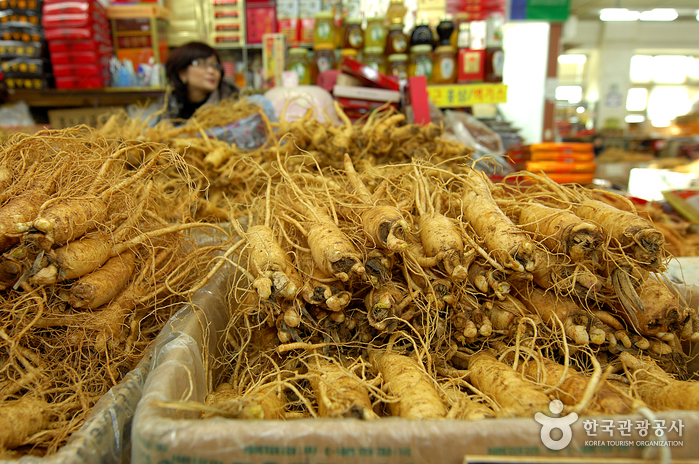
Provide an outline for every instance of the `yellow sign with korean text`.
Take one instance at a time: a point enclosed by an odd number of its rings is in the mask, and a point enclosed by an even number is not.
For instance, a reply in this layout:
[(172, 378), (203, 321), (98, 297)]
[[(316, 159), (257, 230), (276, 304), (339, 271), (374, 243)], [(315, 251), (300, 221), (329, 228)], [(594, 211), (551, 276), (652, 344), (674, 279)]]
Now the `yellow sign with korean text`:
[(431, 85), (427, 86), (428, 95), (437, 107), (444, 108), (450, 108), (471, 106), (476, 104), (503, 103), (507, 102), (507, 85), (501, 84), (461, 84), (439, 85)]

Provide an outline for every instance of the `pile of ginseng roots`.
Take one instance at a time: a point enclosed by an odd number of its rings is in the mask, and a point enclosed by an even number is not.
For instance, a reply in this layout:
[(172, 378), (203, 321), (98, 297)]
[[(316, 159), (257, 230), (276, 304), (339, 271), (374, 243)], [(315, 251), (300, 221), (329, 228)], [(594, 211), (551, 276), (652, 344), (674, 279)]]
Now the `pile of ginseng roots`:
[[(455, 172), (460, 172), (459, 160), (473, 151), (457, 142), (445, 138), (443, 130), (434, 124), (423, 126), (405, 124), (406, 117), (392, 108), (374, 113), (354, 126), (337, 104), (335, 110), (343, 124), (335, 126), (330, 122), (319, 122), (310, 108), (302, 118), (287, 122), (283, 111), (279, 122), (270, 122), (261, 108), (245, 99), (223, 101), (216, 105), (204, 105), (184, 124), (177, 126), (165, 119), (152, 128), (147, 128), (147, 121), (129, 118), (125, 112), (114, 114), (105, 121), (99, 131), (107, 137), (136, 138), (165, 143), (180, 154), (191, 167), (189, 173), (198, 195), (195, 219), (210, 221), (227, 221), (232, 217), (246, 214), (248, 206), (260, 190), (264, 190), (268, 176), (273, 176), (275, 182), (279, 181), (279, 172), (272, 166), (275, 162), (275, 147), (281, 144), (286, 154), (297, 155), (291, 162), (298, 164), (315, 164), (319, 167), (342, 168), (342, 156), (347, 152), (358, 165), (368, 166), (402, 162), (408, 162), (412, 159), (430, 159)], [(265, 128), (266, 142), (255, 150), (248, 150), (215, 138), (208, 137), (206, 131), (216, 125), (223, 125), (259, 112)]]
[[(158, 143), (109, 140), (84, 126), (58, 131), (42, 131), (33, 136), (15, 134), (0, 149), (0, 457), (18, 457), (25, 454), (43, 455), (55, 452), (83, 422), (96, 401), (129, 372), (141, 358), (148, 343), (152, 341), (183, 298), (195, 289), (211, 258), (206, 247), (197, 247), (192, 232), (196, 226), (212, 230), (213, 226), (191, 222), (191, 208), (183, 199), (192, 196), (187, 167), (178, 153)], [(173, 171), (182, 173), (178, 179), (164, 175)]]
[[(498, 185), (470, 167), (468, 156), (442, 164), (421, 160), (375, 166), (364, 162), (359, 175), (350, 156), (338, 157), (329, 168), (279, 144), (273, 148), (265, 186), (257, 189), (243, 225), (233, 222), (240, 239), (226, 253), (237, 258), (237, 288), (230, 296), (231, 319), (226, 332), (227, 350), (218, 360), (219, 375), (211, 381), (211, 393), (199, 408), (204, 417), (215, 415), (237, 418), (357, 417), (365, 420), (389, 415), (415, 419), (438, 418), (532, 417), (536, 411), (548, 411), (549, 400), (560, 399), (567, 409), (582, 414), (624, 414), (646, 406), (653, 410), (699, 409), (699, 384), (686, 373), (688, 346), (699, 341), (699, 317), (660, 276), (668, 260), (662, 235), (627, 202), (628, 212), (595, 199), (596, 192), (579, 187), (558, 185), (540, 176), (521, 174)], [(422, 128), (399, 126), (391, 128), (421, 134)]]

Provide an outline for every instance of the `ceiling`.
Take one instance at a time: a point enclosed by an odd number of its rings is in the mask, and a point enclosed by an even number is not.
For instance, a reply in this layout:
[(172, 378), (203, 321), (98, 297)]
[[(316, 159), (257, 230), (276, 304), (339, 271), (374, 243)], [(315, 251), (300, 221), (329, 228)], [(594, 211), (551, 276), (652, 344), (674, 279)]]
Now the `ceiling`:
[(580, 19), (591, 19), (599, 17), (599, 11), (604, 8), (624, 8), (641, 11), (656, 8), (675, 8), (681, 16), (677, 20), (691, 20), (696, 21), (695, 17), (699, 11), (699, 0), (570, 0), (570, 14), (576, 16)]

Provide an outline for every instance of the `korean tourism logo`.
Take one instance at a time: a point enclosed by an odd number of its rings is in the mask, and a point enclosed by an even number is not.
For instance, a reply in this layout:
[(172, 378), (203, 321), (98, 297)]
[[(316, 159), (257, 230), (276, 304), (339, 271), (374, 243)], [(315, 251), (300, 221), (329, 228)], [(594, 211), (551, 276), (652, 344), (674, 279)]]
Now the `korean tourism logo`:
[[(572, 439), (572, 430), (571, 425), (577, 421), (578, 415), (574, 412), (562, 417), (550, 417), (538, 411), (533, 418), (542, 426), (541, 433), (541, 441), (548, 449), (556, 451), (563, 449), (569, 445)], [(552, 400), (549, 405), (549, 409), (552, 414), (559, 415), (563, 410), (563, 403), (559, 400)], [(561, 430), (562, 436), (557, 440), (553, 439), (551, 433), (556, 429)]]
[[(593, 438), (585, 441), (583, 446), (629, 447), (633, 446), (640, 447), (658, 446), (671, 447), (683, 446), (683, 440), (668, 439), (667, 434), (671, 433), (679, 438), (682, 437), (684, 426), (681, 419), (669, 421), (655, 418), (651, 415), (650, 421), (647, 417), (641, 420), (623, 419), (619, 420), (605, 419), (585, 419), (582, 423), (587, 438)], [(572, 442), (572, 426), (579, 418), (577, 413), (573, 412), (562, 417), (551, 417), (539, 412), (534, 415), (534, 420), (541, 425), (540, 439), (545, 447), (553, 451), (558, 451), (567, 447)], [(559, 400), (554, 400), (549, 403), (549, 410), (553, 415), (558, 416), (563, 410), (563, 403)], [(560, 430), (560, 438), (556, 439), (552, 436), (555, 429)], [(640, 439), (632, 439), (632, 429), (634, 430)]]

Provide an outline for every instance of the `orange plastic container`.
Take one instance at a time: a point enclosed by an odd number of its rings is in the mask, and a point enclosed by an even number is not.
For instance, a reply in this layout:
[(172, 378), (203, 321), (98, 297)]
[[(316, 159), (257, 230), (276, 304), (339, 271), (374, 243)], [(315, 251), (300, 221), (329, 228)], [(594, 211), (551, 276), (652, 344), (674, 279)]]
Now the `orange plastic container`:
[(536, 151), (529, 154), (525, 155), (524, 159), (530, 161), (548, 161), (565, 162), (569, 163), (574, 162), (589, 162), (594, 161), (595, 156), (593, 152), (585, 153), (587, 152), (577, 152), (563, 153), (556, 151)]
[(575, 152), (593, 152), (593, 145), (590, 143), (563, 143), (545, 142), (541, 143), (528, 145), (523, 147), (523, 150), (533, 152), (540, 151)]
[(528, 171), (534, 172), (557, 173), (594, 173), (596, 169), (596, 163), (592, 162), (578, 163), (565, 162), (547, 161), (526, 161), (523, 168)]

